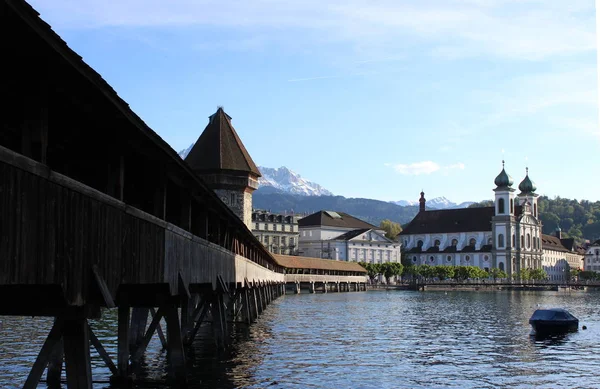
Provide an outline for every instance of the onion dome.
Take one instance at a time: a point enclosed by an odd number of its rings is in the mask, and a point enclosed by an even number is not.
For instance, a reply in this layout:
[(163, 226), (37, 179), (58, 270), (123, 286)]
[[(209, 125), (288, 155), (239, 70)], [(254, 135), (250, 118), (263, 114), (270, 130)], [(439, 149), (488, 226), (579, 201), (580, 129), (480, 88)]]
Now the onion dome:
[(512, 186), (513, 182), (513, 179), (506, 172), (504, 168), (504, 161), (502, 161), (502, 166), (503, 166), (502, 170), (498, 176), (496, 177), (494, 182), (497, 187), (508, 187)]
[(533, 193), (537, 189), (533, 181), (529, 178), (528, 173), (528, 168), (526, 168), (526, 176), (523, 180), (519, 185), (519, 190), (523, 193)]

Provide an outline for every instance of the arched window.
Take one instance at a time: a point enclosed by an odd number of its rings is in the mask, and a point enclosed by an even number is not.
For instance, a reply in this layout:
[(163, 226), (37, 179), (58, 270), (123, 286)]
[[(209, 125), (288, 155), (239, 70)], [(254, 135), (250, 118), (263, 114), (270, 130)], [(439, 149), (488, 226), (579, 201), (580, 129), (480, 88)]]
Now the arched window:
[(499, 248), (503, 248), (504, 246), (504, 236), (503, 234), (499, 234), (498, 237), (498, 246)]
[(531, 246), (531, 237), (529, 233), (528, 232), (526, 238), (527, 248), (529, 249)]
[(475, 238), (471, 238), (469, 241), (469, 246), (475, 246), (476, 242)]
[(534, 203), (534, 217), (538, 218), (537, 217), (537, 205), (538, 204)]
[(514, 212), (514, 200), (512, 199), (510, 199), (510, 213), (513, 214)]
[(505, 212), (505, 203), (503, 198), (500, 198), (498, 201), (498, 214), (504, 214)]
[(458, 242), (457, 239), (452, 239), (451, 247), (452, 246), (456, 246)]
[(439, 247), (441, 243), (440, 240), (435, 240), (434, 245), (435, 247)]
[(499, 265), (499, 270), (504, 271), (504, 264), (505, 263), (501, 262), (497, 265)]
[(516, 243), (515, 234), (513, 234), (512, 237), (512, 246), (513, 248), (516, 247)]
[(525, 244), (524, 239), (524, 235), (521, 235), (521, 247), (522, 249), (525, 245), (524, 242)]
[(417, 247), (420, 248), (424, 247), (423, 246), (423, 241), (421, 240), (420, 239), (417, 243)]
[(487, 241), (488, 246), (489, 245), (492, 245), (493, 244), (492, 239), (490, 236)]

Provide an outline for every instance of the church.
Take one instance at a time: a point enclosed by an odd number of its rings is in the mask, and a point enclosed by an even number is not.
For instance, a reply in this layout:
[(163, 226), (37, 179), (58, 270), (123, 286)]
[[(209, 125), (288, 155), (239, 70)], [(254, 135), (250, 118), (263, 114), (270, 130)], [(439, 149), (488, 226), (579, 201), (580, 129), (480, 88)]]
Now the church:
[[(542, 234), (542, 225), (538, 212), (538, 196), (534, 182), (530, 179), (528, 169), (524, 178), (518, 186), (519, 194), (513, 186), (513, 179), (505, 170), (503, 160), (502, 171), (495, 179), (494, 206), (487, 207), (440, 210), (427, 210), (423, 191), (419, 203), (419, 212), (399, 236), (403, 244), (405, 255), (410, 262), (416, 265), (426, 264), (433, 265), (477, 266), (488, 271), (494, 267), (504, 271), (510, 276), (517, 274), (523, 269), (544, 269), (551, 280), (562, 281), (567, 278), (569, 268), (580, 268), (582, 264), (578, 257), (575, 261), (568, 248), (570, 240)], [(544, 247), (550, 241), (553, 247)], [(565, 253), (563, 258), (556, 252)]]

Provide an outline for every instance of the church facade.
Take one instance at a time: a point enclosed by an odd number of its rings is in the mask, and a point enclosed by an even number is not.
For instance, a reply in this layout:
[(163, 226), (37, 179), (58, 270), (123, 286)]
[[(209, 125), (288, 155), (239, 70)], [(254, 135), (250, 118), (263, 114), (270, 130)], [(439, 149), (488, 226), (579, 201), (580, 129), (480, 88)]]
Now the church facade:
[[(489, 207), (453, 209), (447, 210), (426, 210), (426, 200), (422, 191), (421, 193), (419, 213), (399, 235), (407, 258), (412, 263), (416, 265), (426, 264), (433, 265), (477, 266), (486, 270), (497, 268), (504, 271), (510, 276), (518, 274), (523, 269), (541, 269), (548, 270), (557, 268), (553, 262), (556, 255), (549, 259), (550, 251), (545, 253), (545, 242), (552, 241), (555, 245), (551, 248), (553, 253), (558, 250), (555, 240), (542, 234), (542, 225), (538, 212), (538, 196), (534, 182), (530, 179), (528, 169), (525, 177), (518, 187), (519, 193), (513, 186), (513, 180), (504, 169), (504, 160), (502, 170), (495, 180), (494, 205)], [(567, 268), (560, 277), (553, 272), (553, 279), (560, 280), (567, 277)]]

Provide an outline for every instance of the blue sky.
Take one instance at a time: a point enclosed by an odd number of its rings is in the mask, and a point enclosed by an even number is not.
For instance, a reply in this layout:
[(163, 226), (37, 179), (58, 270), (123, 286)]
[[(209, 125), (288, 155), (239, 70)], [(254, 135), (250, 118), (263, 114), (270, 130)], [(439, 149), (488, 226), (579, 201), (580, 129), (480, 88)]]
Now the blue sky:
[(236, 1), (160, 0), (30, 0), (33, 7), (89, 65), (99, 72), (145, 121), (178, 152), (195, 141), (218, 106), (222, 105), (256, 163), (268, 167), (286, 166), (339, 195), (387, 200), (417, 199), (422, 188), (429, 198), (444, 196), (456, 202), (492, 198), (493, 179), (500, 171), (502, 158), (517, 184), (524, 176), (527, 165), (540, 194), (600, 201), (600, 181), (597, 176), (600, 161), (600, 132), (598, 124), (598, 81), (594, 0), (338, 0), (242, 0)]

